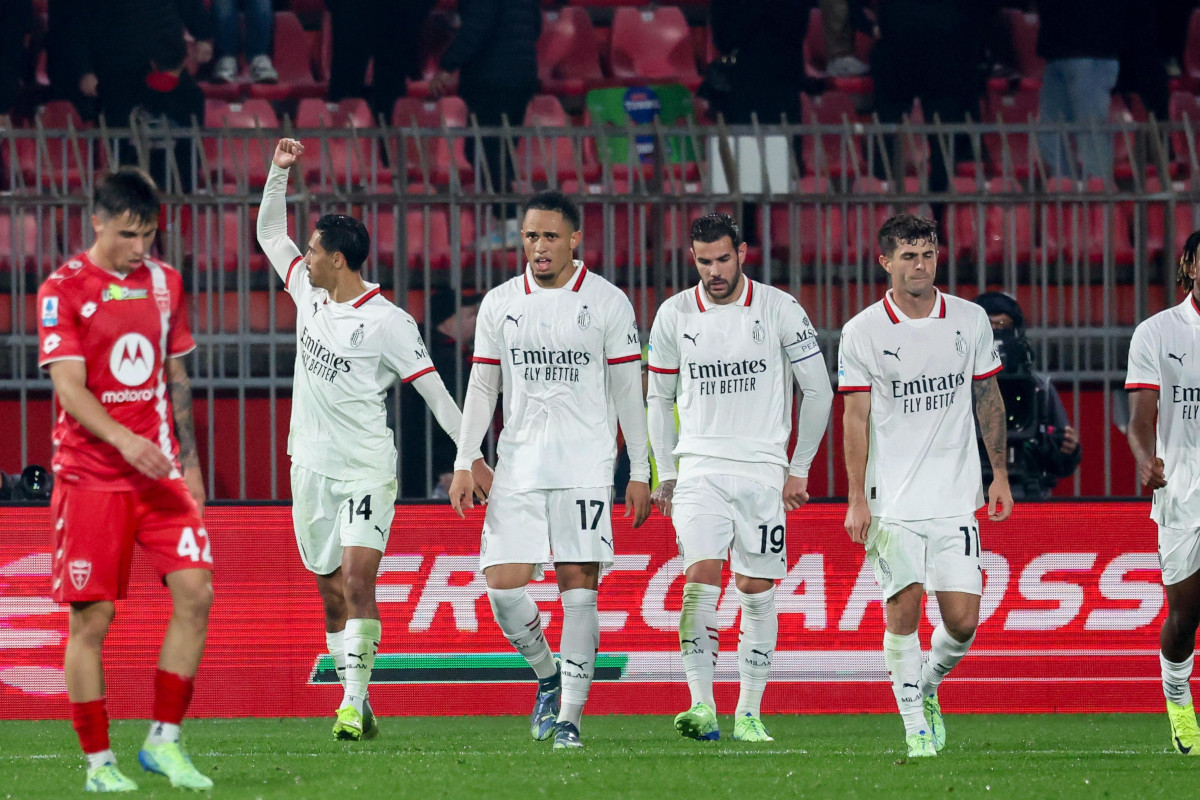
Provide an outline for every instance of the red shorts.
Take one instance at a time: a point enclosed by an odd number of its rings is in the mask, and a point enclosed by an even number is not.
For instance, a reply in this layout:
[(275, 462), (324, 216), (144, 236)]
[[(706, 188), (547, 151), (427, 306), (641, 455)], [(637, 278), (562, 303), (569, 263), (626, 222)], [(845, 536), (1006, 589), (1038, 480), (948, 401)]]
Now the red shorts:
[(116, 491), (98, 491), (74, 487), (64, 482), (55, 482), (51, 500), (51, 516), (55, 523), (55, 538), (52, 577), (52, 597), (57, 602), (81, 602), (122, 599), (126, 596), (134, 543), (141, 544), (160, 576), (189, 568), (212, 569), (210, 545), (197, 505), (182, 479), (143, 482), (136, 490)]

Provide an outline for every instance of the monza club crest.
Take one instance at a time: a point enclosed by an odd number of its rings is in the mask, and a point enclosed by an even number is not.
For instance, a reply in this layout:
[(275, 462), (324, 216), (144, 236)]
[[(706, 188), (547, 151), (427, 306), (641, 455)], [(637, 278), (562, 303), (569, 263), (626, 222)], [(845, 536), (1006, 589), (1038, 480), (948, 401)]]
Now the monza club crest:
[(82, 590), (86, 585), (90, 577), (92, 570), (92, 565), (89, 560), (77, 559), (68, 563), (70, 581), (76, 590)]

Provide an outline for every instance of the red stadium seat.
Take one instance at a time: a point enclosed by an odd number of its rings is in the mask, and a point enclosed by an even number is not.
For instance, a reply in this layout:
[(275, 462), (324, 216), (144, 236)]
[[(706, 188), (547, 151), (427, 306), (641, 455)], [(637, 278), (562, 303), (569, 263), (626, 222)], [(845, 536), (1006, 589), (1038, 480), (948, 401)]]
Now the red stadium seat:
[[(0, 212), (0, 271), (32, 269), (36, 266), (36, 258), (39, 254), (38, 239), (40, 231), (35, 215), (29, 211), (21, 212), (7, 209)], [(43, 239), (41, 250), (41, 255), (49, 256), (48, 242)]]
[[(1061, 259), (1068, 264), (1078, 262), (1095, 266), (1105, 265), (1105, 252), (1110, 254), (1113, 264), (1119, 266), (1133, 265), (1134, 257), (1127, 215), (1120, 207), (1103, 202), (1106, 189), (1104, 179), (1093, 179), (1087, 183), (1084, 193), (1095, 196), (1095, 200), (1061, 200), (1043, 205), (1041, 221), (1042, 243), (1049, 260)], [(1046, 181), (1047, 194), (1079, 193), (1079, 189), (1070, 179), (1057, 178)], [(1107, 207), (1112, 209), (1111, 214), (1105, 212)]]
[[(1152, 201), (1147, 204), (1147, 224), (1146, 245), (1149, 255), (1153, 258), (1162, 257), (1167, 264), (1175, 264), (1187, 238), (1193, 231), (1200, 229), (1200, 206), (1187, 201), (1176, 202), (1174, 210), (1173, 219), (1175, 228), (1173, 241), (1167, 246), (1167, 232), (1168, 204), (1163, 201)], [(1154, 177), (1146, 179), (1145, 190), (1147, 194), (1154, 194), (1162, 191), (1161, 181)]]
[[(600, 173), (599, 165), (594, 163), (584, 165), (583, 154), (575, 148), (573, 139), (567, 136), (554, 136), (548, 131), (523, 138), (518, 142), (515, 163), (516, 173), (535, 183), (546, 183), (552, 174), (557, 181), (572, 179), (584, 182), (596, 179)], [(524, 127), (539, 129), (567, 129), (572, 122), (557, 97), (546, 93), (532, 98), (528, 104), (523, 122)]]
[[(583, 217), (581, 227), (583, 237), (579, 252), (585, 264), (597, 268), (610, 265), (620, 269), (632, 264), (639, 265), (644, 262), (646, 251), (646, 222), (649, 211), (643, 204), (618, 201), (607, 203), (592, 201), (585, 195), (580, 198), (581, 185), (575, 180), (566, 180), (561, 186), (563, 192), (576, 197)], [(618, 194), (628, 193), (630, 189), (628, 182), (615, 181), (611, 191)]]
[(1008, 24), (1022, 90), (1039, 90), (1046, 63), (1037, 53), (1037, 42), (1039, 26), (1039, 19), (1037, 13), (1027, 13), (1015, 8), (1001, 9)]
[[(1028, 133), (1021, 132), (984, 133), (983, 140), (987, 160), (986, 167), (989, 175), (1013, 175), (1022, 180), (1027, 179), (1031, 173), (1032, 141)], [(1024, 90), (1011, 94), (989, 94), (984, 118), (989, 124), (995, 122), (1026, 126), (1037, 120), (1039, 111), (1039, 96), (1037, 91)], [(974, 163), (965, 162), (958, 165), (958, 173), (970, 175), (975, 167)], [(1005, 167), (1006, 162), (1011, 166)]]
[[(770, 226), (769, 249), (774, 258), (805, 265), (835, 263), (845, 258), (847, 248), (842, 207), (835, 205), (815, 202), (787, 205), (773, 205), (770, 210)], [(830, 192), (829, 180), (822, 177), (806, 176), (801, 178), (797, 194), (802, 198), (806, 195), (826, 194)]]
[[(442, 186), (451, 184), (451, 173), (456, 173), (460, 183), (470, 183), (473, 179), (473, 169), (465, 154), (465, 143), (467, 134), (464, 130), (467, 124), (468, 111), (464, 102), (459, 97), (444, 97), (436, 101), (405, 97), (397, 100), (393, 108), (391, 126), (401, 129), (397, 145), (398, 156), (403, 160), (407, 180)], [(441, 129), (443, 133), (435, 138), (425, 135), (419, 137), (406, 132), (405, 128), (420, 128)]]
[(248, 214), (242, 214), (232, 209), (223, 210), (213, 207), (200, 207), (191, 218), (185, 220), (179, 233), (184, 253), (199, 272), (234, 271), (245, 269), (256, 272), (267, 268), (266, 257), (258, 247), (254, 219)]
[(312, 38), (304, 29), (295, 13), (288, 11), (275, 12), (272, 61), (279, 74), (279, 81), (275, 84), (250, 83), (247, 90), (251, 97), (275, 101), (281, 101), (311, 97), (323, 97), (327, 92), (329, 83), (316, 80), (313, 75)]
[[(17, 140), (15, 144), (18, 164), (25, 186), (45, 188), (53, 185), (67, 191), (76, 190), (81, 186), (84, 173), (102, 170), (107, 162), (104, 148), (93, 148), (87, 140), (57, 133), (45, 137), (45, 151), (40, 155), (36, 140), (31, 138)], [(93, 128), (91, 124), (84, 122), (70, 101), (51, 101), (38, 110), (35, 125), (47, 130), (81, 130)]]
[[(406, 246), (402, 261), (411, 268), (423, 269), (427, 262), (430, 269), (447, 269), (450, 265), (449, 217), (446, 206), (428, 205), (424, 206), (410, 206), (405, 217)], [(398, 237), (396, 211), (391, 206), (380, 209), (374, 220), (367, 221), (376, 247), (381, 267), (391, 269), (397, 262)]]
[(538, 52), (538, 70), (542, 91), (554, 95), (583, 95), (587, 90), (610, 84), (603, 74), (594, 26), (586, 10), (577, 6), (568, 6), (544, 12), (542, 32), (537, 44)]
[(653, 6), (636, 8), (624, 6), (616, 9), (613, 16), (611, 50), (611, 66), (613, 78), (624, 85), (639, 85), (668, 82), (683, 84), (694, 92), (701, 82), (694, 57), (690, 31), (682, 12), (677, 6)]
[(354, 132), (357, 130), (375, 128), (375, 122), (367, 102), (360, 98), (349, 98), (337, 103), (327, 103), (318, 99), (309, 98), (301, 101), (297, 110), (296, 127), (300, 129), (325, 129), (320, 138), (311, 142), (320, 152), (312, 154), (320, 157), (308, 160), (305, 181), (327, 188), (332, 183), (340, 188), (390, 182), (390, 171), (382, 162), (373, 146), (376, 140)]
[[(866, 164), (863, 137), (858, 135), (845, 136), (840, 132), (836, 133), (802, 137), (802, 156), (806, 173), (829, 177), (863, 174), (866, 170)], [(801, 95), (801, 113), (804, 124), (836, 125), (843, 127), (848, 134), (850, 126), (865, 121), (856, 108), (854, 97), (846, 93), (830, 91), (815, 97), (805, 94)]]
[(259, 190), (265, 183), (269, 164), (274, 151), (275, 137), (261, 131), (279, 128), (279, 122), (271, 105), (264, 99), (252, 99), (245, 102), (231, 105), (222, 100), (206, 100), (205, 127), (210, 131), (219, 130), (242, 129), (236, 137), (222, 138), (206, 135), (203, 142), (208, 165), (218, 185), (247, 187)]
[[(954, 237), (953, 247), (956, 259), (971, 260), (992, 267), (1004, 265), (1010, 252), (1018, 265), (1030, 264), (1033, 253), (1033, 235), (1034, 227), (1031, 208), (1028, 203), (1009, 204), (991, 203), (980, 204), (968, 202), (955, 205), (953, 213)], [(1019, 194), (1020, 188), (1014, 181), (996, 178), (986, 184), (985, 191), (992, 194)], [(977, 194), (974, 178), (953, 178), (955, 191), (964, 194)], [(982, 210), (982, 258), (980, 254), (980, 228), (979, 215)]]
[(1200, 162), (1200, 97), (1189, 92), (1172, 92), (1169, 102), (1169, 115), (1172, 122), (1185, 122), (1184, 129), (1172, 132), (1170, 136), (1172, 155), (1171, 171), (1173, 176), (1189, 175), (1193, 166)]

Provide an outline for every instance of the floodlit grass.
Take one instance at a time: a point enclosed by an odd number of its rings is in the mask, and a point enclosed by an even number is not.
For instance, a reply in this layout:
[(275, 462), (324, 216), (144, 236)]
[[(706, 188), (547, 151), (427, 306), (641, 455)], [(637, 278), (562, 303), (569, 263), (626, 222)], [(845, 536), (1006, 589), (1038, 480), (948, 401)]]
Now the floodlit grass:
[[(948, 746), (936, 759), (906, 760), (899, 716), (770, 716), (764, 719), (776, 742), (755, 746), (732, 741), (732, 720), (722, 716), (722, 742), (701, 743), (678, 738), (668, 716), (584, 717), (584, 752), (557, 752), (529, 737), (526, 720), (512, 717), (434, 718), (380, 718), (382, 735), (372, 742), (342, 743), (330, 738), (331, 719), (191, 720), (185, 723), (185, 743), (199, 769), (214, 778), (216, 798), (521, 798), (717, 798), (893, 798), (960, 797), (1071, 798), (1187, 796), (1194, 793), (1196, 764), (1170, 750), (1166, 715), (947, 716)], [(0, 722), (0, 798), (54, 798), (81, 796), (85, 772), (74, 734), (68, 722)], [(112, 743), (124, 772), (141, 784), (137, 797), (180, 797), (163, 778), (142, 773), (135, 757), (147, 723), (115, 722)]]

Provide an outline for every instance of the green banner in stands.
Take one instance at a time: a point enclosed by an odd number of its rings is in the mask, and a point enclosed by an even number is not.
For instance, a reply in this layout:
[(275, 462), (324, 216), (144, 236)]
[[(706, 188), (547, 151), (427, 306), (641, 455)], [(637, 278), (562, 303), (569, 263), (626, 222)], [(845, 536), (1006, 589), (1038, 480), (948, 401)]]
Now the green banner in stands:
[[(586, 106), (592, 124), (614, 126), (623, 129), (630, 125), (649, 128), (656, 117), (665, 126), (681, 124), (694, 117), (692, 93), (682, 84), (656, 84), (645, 86), (620, 87), (590, 90), (586, 96)], [(613, 164), (640, 162), (649, 163), (654, 161), (655, 135), (651, 132), (634, 134), (635, 151), (631, 154), (629, 136), (603, 136), (598, 141), (598, 152), (602, 163)], [(696, 148), (688, 136), (684, 135), (665, 136), (666, 150), (664, 157), (666, 163), (697, 162)]]

